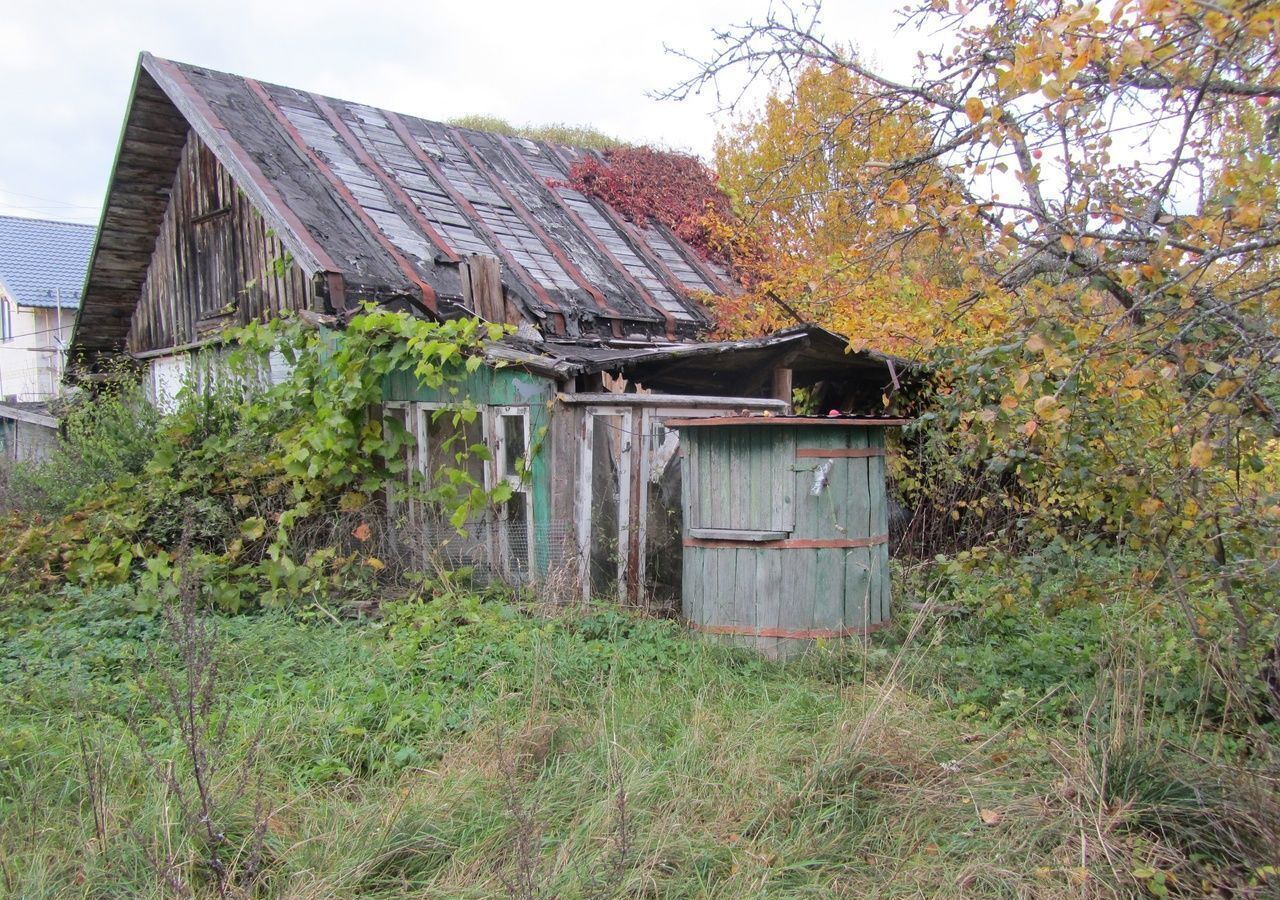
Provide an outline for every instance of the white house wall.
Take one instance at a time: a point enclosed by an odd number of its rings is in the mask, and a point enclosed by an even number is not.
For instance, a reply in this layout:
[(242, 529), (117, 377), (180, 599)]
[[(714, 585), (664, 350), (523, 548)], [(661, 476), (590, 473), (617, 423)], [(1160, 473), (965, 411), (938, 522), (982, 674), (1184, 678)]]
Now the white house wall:
[[(241, 375), (234, 375), (229, 371), (228, 356), (231, 351), (226, 347), (208, 347), (200, 350), (152, 358), (148, 361), (145, 385), (148, 398), (160, 410), (167, 413), (173, 412), (178, 406), (180, 393), (190, 385), (204, 392), (216, 391), (232, 382), (244, 383), (246, 379)], [(271, 352), (260, 377), (247, 379), (257, 382), (257, 387), (264, 389), (288, 378), (292, 369), (280, 352)]]
[(32, 402), (48, 400), (61, 394), (61, 378), (65, 363), (65, 349), (70, 338), (76, 311), (69, 309), (41, 308), (16, 305), (6, 295), (1, 301), (7, 326), (4, 337), (0, 341), (0, 399), (12, 402)]

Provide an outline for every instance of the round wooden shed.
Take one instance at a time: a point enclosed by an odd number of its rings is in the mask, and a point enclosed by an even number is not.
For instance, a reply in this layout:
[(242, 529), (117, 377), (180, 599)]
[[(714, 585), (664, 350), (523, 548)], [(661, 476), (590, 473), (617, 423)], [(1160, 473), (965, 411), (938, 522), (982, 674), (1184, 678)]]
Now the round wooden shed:
[(693, 629), (779, 658), (793, 655), (820, 639), (836, 639), (869, 633), (890, 621), (890, 588), (885, 475), (885, 429), (910, 420), (894, 419), (733, 416), (669, 421), (681, 431), (683, 517), (683, 613)]

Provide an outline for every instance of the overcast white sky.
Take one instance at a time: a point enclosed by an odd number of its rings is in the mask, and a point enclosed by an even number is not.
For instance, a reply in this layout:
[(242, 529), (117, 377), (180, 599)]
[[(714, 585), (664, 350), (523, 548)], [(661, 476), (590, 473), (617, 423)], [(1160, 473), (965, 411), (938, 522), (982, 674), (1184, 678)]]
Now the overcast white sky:
[[(0, 27), (0, 213), (97, 223), (139, 50), (437, 120), (476, 112), (496, 115), (518, 124), (560, 122), (591, 125), (621, 138), (708, 153), (716, 130), (712, 97), (678, 103), (653, 101), (646, 95), (688, 76), (688, 65), (664, 52), (663, 43), (697, 52), (710, 48), (712, 29), (763, 15), (769, 0), (653, 0), (631, 4), (592, 0), (464, 0), (460, 2), (331, 2), (327, 0), (223, 0), (191, 6), (172, 0), (120, 0), (89, 2), (4, 0)], [(823, 13), (828, 35), (846, 41), (894, 74), (905, 74), (914, 62), (919, 36), (895, 33), (897, 1), (829, 0)]]

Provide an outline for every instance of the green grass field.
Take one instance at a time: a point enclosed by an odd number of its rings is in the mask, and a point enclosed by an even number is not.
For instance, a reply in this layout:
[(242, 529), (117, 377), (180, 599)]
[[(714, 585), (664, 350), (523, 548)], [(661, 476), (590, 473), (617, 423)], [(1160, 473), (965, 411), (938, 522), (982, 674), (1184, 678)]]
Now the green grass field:
[[(327, 610), (217, 617), (213, 675), (161, 617), (131, 613), (111, 591), (3, 606), (0, 694), (0, 892), (15, 897), (219, 896), (295, 897), (478, 897), (1119, 896), (1200, 891), (1228, 878), (1250, 897), (1267, 890), (1265, 800), (1240, 779), (1235, 793), (1205, 791), (1225, 783), (1204, 766), (1192, 797), (1168, 789), (1180, 757), (1156, 738), (1131, 676), (1090, 675), (1099, 695), (1111, 691), (1105, 724), (1085, 698), (1071, 708), (1051, 705), (1086, 680), (985, 705), (954, 700), (981, 665), (960, 672), (945, 625), (925, 615), (873, 644), (822, 648), (786, 666), (692, 639), (676, 623), (636, 617), (605, 606), (549, 611), (496, 595), (444, 589), (427, 599), (388, 604), (378, 621), (343, 621)], [(193, 670), (211, 686), (201, 771), (213, 814), (207, 828), (186, 806), (199, 806), (191, 750), (183, 742), (186, 673)], [(207, 863), (216, 842), (223, 877)]]

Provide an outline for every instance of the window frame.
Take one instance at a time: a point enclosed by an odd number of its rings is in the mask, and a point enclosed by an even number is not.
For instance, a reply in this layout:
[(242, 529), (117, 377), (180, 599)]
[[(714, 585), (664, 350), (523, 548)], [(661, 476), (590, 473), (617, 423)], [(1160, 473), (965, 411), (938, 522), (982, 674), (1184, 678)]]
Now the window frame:
[[(532, 477), (533, 449), (531, 439), (531, 410), (529, 406), (496, 405), (484, 408), (488, 431), (487, 444), (490, 448), (492, 459), (486, 470), (492, 471), (492, 482), (486, 485), (486, 490), (493, 490), (498, 484), (505, 483), (511, 488), (513, 496), (520, 493), (523, 497), (526, 540), (524, 564), (526, 577), (533, 576), (535, 552)], [(524, 446), (522, 473), (518, 470), (513, 472), (507, 471), (507, 445), (505, 421), (508, 417), (521, 419), (522, 438)], [(496, 509), (499, 521), (509, 522), (510, 503), (503, 503)], [(502, 561), (511, 558), (509, 546), (502, 546), (499, 557)], [(506, 531), (499, 530), (502, 539), (506, 540)]]
[[(414, 444), (412, 450), (405, 455), (405, 469), (402, 480), (407, 485), (411, 485), (413, 473), (418, 469), (418, 458), (421, 442), (418, 434), (412, 428), (409, 418), (413, 404), (408, 401), (384, 401), (381, 413), (384, 426), (388, 419), (394, 416), (406, 430), (414, 436)], [(388, 516), (393, 526), (398, 525), (397, 518), (403, 513), (405, 526), (416, 527), (418, 523), (416, 504), (409, 502), (401, 509), (402, 504), (394, 499), (390, 490), (385, 495)]]
[[(480, 441), (489, 451), (489, 460), (483, 460), (481, 484), (487, 493), (504, 483), (524, 499), (525, 552), (519, 562), (522, 572), (503, 572), (507, 576), (533, 577), (535, 557), (532, 469), (533, 456), (531, 408), (526, 405), (477, 405), (477, 421), (480, 426)], [(406, 452), (404, 482), (411, 485), (416, 472), (429, 487), (433, 473), (429, 437), (430, 420), (441, 410), (452, 412), (458, 404), (435, 401), (388, 400), (382, 403), (383, 420), (395, 416), (413, 437), (413, 449)], [(419, 528), (427, 523), (416, 503), (410, 502), (404, 510), (387, 495), (388, 516), (409, 528)], [(523, 464), (511, 469), (507, 459), (506, 419), (517, 418), (525, 450), (521, 456)], [(491, 549), (492, 564), (497, 568), (513, 558), (505, 529), (496, 528), (497, 542)], [(511, 506), (508, 502), (494, 507), (495, 524), (509, 522)]]

